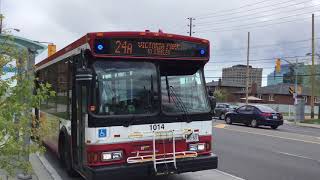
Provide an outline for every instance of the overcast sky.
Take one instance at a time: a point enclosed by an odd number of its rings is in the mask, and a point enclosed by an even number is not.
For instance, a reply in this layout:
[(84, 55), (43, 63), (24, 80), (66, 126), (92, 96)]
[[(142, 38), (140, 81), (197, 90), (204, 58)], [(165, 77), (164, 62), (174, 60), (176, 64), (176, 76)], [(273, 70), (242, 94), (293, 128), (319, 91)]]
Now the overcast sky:
[[(252, 47), (250, 55), (251, 63), (254, 67), (264, 68), (263, 77), (273, 71), (274, 62), (271, 58), (282, 57), (302, 56), (311, 51), (311, 14), (315, 13), (316, 31), (316, 37), (320, 37), (320, 12), (320, 0), (230, 0), (226, 1), (216, 0), (91, 0), (56, 0), (52, 1), (46, 0), (1, 0), (1, 10), (5, 17), (4, 24), (5, 28), (18, 28), (22, 31), (12, 34), (39, 41), (48, 41), (57, 44), (57, 48), (60, 49), (89, 32), (104, 31), (143, 31), (147, 29), (154, 31), (161, 29), (165, 32), (182, 34), (187, 35), (188, 27), (187, 17), (194, 17), (194, 36), (209, 39), (211, 43), (211, 60), (206, 66), (207, 81), (220, 77), (222, 68), (238, 64), (245, 64), (246, 55), (247, 31), (251, 32), (250, 42)], [(42, 60), (46, 56), (46, 52), (37, 57), (37, 62)], [(307, 61), (307, 57), (300, 57), (298, 61)], [(266, 85), (266, 78), (263, 78), (263, 85)], [(320, 50), (318, 46), (316, 51)], [(287, 58), (291, 61), (294, 59)]]

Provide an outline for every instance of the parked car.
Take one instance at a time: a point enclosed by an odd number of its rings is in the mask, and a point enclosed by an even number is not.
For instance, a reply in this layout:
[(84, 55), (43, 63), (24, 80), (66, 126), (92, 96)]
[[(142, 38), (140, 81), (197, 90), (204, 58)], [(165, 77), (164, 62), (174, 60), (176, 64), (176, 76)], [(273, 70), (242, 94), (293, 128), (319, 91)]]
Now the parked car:
[(218, 118), (224, 120), (225, 118), (225, 114), (228, 112), (233, 111), (238, 108), (237, 107), (237, 106), (226, 103), (219, 103), (216, 105), (215, 112), (215, 117), (220, 117)]
[(216, 107), (216, 98), (213, 96), (209, 96), (210, 105), (211, 107), (211, 111), (210, 112), (213, 117), (214, 117), (215, 111), (214, 111)]
[(245, 105), (236, 109), (235, 111), (229, 112), (225, 115), (225, 120), (227, 124), (238, 123), (242, 123), (248, 126), (251, 125), (252, 127), (265, 126), (269, 126), (273, 129), (277, 129), (279, 125), (283, 125), (283, 118), (282, 114), (277, 112), (271, 108), (267, 106), (261, 105)]

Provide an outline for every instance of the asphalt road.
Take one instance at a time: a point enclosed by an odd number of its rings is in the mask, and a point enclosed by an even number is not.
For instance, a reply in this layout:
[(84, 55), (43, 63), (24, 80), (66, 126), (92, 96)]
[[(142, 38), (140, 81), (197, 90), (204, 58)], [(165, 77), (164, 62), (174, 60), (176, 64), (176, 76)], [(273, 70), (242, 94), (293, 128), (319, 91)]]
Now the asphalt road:
[[(146, 179), (151, 180), (215, 180), (213, 179), (220, 180), (242, 180), (241, 178), (235, 177), (233, 175), (217, 170), (205, 170), (207, 171), (195, 172), (187, 173), (176, 175), (172, 175), (168, 177), (158, 176), (160, 177), (143, 177), (131, 178), (130, 176), (130, 180), (142, 180)], [(74, 178), (70, 178), (61, 166), (58, 161), (56, 156), (52, 153), (48, 151), (45, 153), (45, 157), (53, 168), (56, 170), (58, 175), (64, 180), (84, 180), (80, 177)]]
[[(214, 151), (219, 157), (219, 170), (236, 176), (244, 179), (253, 180), (299, 180), (303, 179), (310, 180), (320, 180), (320, 129), (292, 126), (294, 125), (286, 125), (280, 126), (276, 131), (269, 128), (252, 128), (239, 125), (226, 125), (223, 121), (217, 120), (214, 124)], [(217, 179), (222, 180), (237, 179), (230, 176), (221, 174), (220, 171), (209, 170), (207, 171), (175, 175), (168, 178), (164, 177), (147, 178), (150, 180), (211, 180)], [(81, 180), (81, 178), (69, 178), (65, 171), (60, 166), (56, 157), (49, 150), (44, 156), (56, 170), (62, 179), (71, 180)]]
[(310, 180), (320, 180), (320, 129), (300, 127), (289, 125), (280, 126), (278, 130), (273, 130), (269, 128), (258, 128), (256, 129), (239, 125), (227, 125), (225, 126), (223, 121), (217, 121), (214, 130), (214, 151), (219, 157), (219, 169), (245, 179), (252, 180), (299, 180), (303, 179)]

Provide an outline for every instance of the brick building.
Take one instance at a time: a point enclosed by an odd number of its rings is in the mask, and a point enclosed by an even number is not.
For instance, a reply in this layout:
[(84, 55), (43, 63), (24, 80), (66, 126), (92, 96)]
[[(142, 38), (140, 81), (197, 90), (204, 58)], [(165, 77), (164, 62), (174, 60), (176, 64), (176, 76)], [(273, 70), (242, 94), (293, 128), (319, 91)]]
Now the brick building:
[(237, 92), (241, 91), (245, 91), (245, 85), (236, 84), (224, 82), (220, 80), (218, 81), (213, 81), (206, 84), (207, 88), (209, 93), (212, 93), (217, 90), (220, 90), (226, 93), (227, 97), (226, 101), (229, 102), (235, 102), (237, 101), (236, 97), (234, 93)]
[[(249, 95), (252, 96), (262, 99), (259, 103), (268, 104), (285, 104), (292, 105), (294, 104), (294, 100), (292, 95), (290, 94), (288, 90), (290, 86), (293, 86), (293, 84), (289, 84), (281, 83), (283, 84), (279, 84), (262, 87), (254, 87), (250, 88)], [(306, 104), (306, 105), (310, 105), (311, 101), (311, 92), (308, 87), (304, 87), (303, 89), (302, 87), (302, 92), (299, 96), (305, 100)], [(245, 91), (239, 91), (233, 93), (233, 97), (236, 101), (233, 102), (242, 102), (244, 101), (239, 99), (246, 97), (245, 96)], [(320, 101), (320, 97), (315, 97), (315, 103), (319, 103)]]

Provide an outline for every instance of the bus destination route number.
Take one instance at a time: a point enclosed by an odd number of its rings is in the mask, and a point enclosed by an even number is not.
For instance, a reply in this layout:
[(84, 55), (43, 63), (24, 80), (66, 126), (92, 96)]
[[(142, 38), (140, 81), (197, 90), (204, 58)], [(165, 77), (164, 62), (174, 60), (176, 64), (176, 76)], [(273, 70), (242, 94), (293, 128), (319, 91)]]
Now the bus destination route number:
[[(151, 55), (162, 56), (170, 56), (172, 53), (172, 51), (177, 51), (181, 49), (182, 45), (178, 43), (169, 43), (159, 42), (135, 41), (117, 40), (116, 42), (115, 40), (115, 45), (114, 54), (121, 54), (130, 55), (142, 52), (144, 52), (148, 55), (153, 56)], [(135, 51), (135, 52), (133, 52), (133, 46)]]
[(164, 130), (165, 129), (165, 125), (163, 124), (152, 124), (151, 123), (150, 128), (151, 131), (155, 131)]
[(108, 39), (100, 39), (96, 40), (95, 45), (95, 52), (98, 54), (103, 54), (115, 56), (125, 56), (148, 57), (199, 57), (206, 58), (208, 55), (209, 48), (208, 44), (204, 44), (184, 41), (180, 40), (162, 39), (135, 38), (112, 38)]

